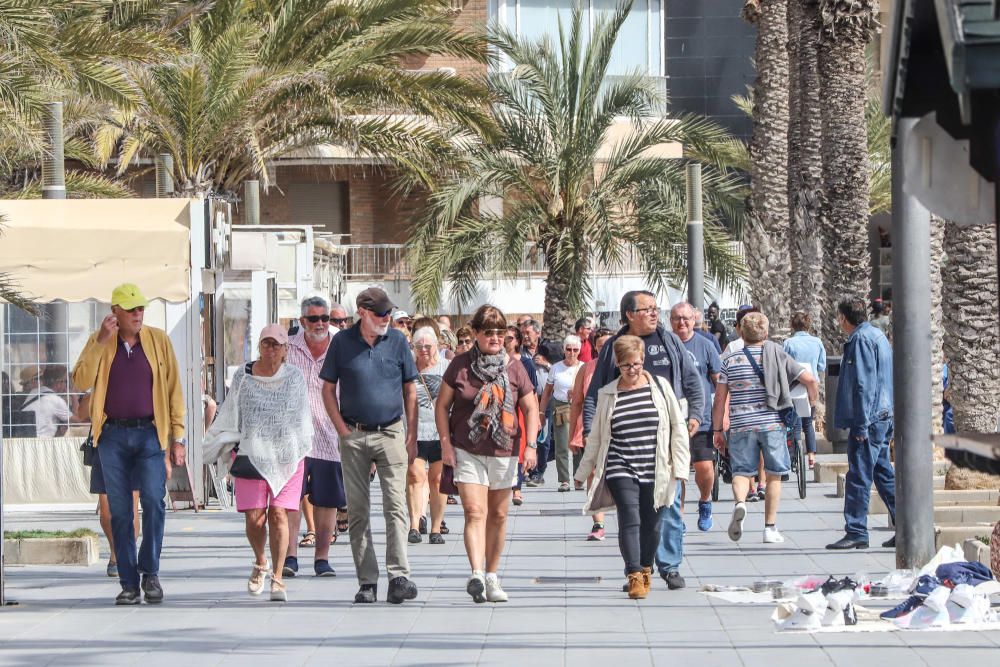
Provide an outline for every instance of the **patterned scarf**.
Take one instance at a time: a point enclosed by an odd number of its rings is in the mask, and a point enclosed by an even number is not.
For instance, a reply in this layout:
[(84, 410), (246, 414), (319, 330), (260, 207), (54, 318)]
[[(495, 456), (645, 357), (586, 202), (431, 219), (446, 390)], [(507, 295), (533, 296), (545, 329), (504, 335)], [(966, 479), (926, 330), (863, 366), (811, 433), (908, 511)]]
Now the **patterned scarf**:
[(470, 429), (470, 438), (474, 443), (480, 440), (484, 432), (488, 432), (495, 444), (504, 451), (512, 451), (512, 435), (515, 430), (515, 392), (511, 390), (506, 365), (506, 356), (504, 352), (493, 355), (484, 355), (476, 344), (469, 350), (471, 373), (483, 382), (483, 386), (479, 391), (475, 399), (475, 408), (468, 422)]

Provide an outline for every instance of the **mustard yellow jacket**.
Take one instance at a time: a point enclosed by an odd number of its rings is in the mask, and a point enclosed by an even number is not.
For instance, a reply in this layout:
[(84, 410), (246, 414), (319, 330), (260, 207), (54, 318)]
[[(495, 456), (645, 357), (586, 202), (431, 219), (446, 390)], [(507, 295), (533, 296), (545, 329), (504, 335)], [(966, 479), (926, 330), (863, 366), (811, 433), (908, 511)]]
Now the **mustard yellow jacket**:
[[(178, 364), (169, 338), (163, 330), (143, 325), (139, 333), (140, 344), (152, 368), (154, 420), (161, 448), (166, 449), (171, 442), (181, 440), (185, 434), (185, 419), (186, 413), (180, 381)], [(99, 443), (100, 434), (106, 418), (104, 409), (111, 365), (117, 351), (118, 336), (112, 336), (104, 343), (98, 343), (96, 333), (90, 336), (73, 370), (73, 382), (77, 390), (84, 391), (93, 388), (89, 406), (95, 444)]]

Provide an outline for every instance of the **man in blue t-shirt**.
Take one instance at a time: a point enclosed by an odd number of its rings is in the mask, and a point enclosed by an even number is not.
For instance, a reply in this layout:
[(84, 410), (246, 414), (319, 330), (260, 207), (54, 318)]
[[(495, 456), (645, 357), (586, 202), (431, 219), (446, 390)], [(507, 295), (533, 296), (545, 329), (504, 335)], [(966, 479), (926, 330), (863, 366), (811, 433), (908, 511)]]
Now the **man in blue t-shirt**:
[(721, 366), (721, 360), (712, 339), (697, 335), (695, 327), (697, 313), (691, 305), (685, 302), (680, 302), (672, 307), (670, 314), (670, 321), (673, 332), (678, 336), (697, 367), (705, 398), (703, 414), (698, 430), (690, 439), (691, 460), (695, 471), (695, 480), (700, 492), (698, 507), (698, 528), (702, 531), (709, 531), (713, 525), (711, 495), (714, 484), (714, 471), (715, 449), (712, 441), (711, 398), (715, 391), (715, 386)]

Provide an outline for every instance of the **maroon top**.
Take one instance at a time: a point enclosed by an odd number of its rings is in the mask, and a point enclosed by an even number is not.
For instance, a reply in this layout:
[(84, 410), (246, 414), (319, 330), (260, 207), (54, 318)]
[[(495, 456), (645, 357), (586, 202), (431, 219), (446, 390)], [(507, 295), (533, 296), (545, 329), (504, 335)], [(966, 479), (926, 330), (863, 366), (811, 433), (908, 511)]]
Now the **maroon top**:
[[(454, 446), (473, 454), (488, 456), (519, 456), (519, 447), (512, 447), (509, 452), (497, 447), (489, 433), (484, 430), (479, 442), (471, 442), (470, 437), (470, 428), (468, 421), (474, 411), (476, 397), (483, 384), (471, 371), (470, 357), (467, 352), (455, 357), (450, 363), (443, 377), (443, 381), (453, 388), (455, 394), (449, 419), (452, 442)], [(517, 399), (532, 393), (534, 388), (521, 361), (516, 358), (510, 358), (507, 368), (510, 389), (516, 392)], [(520, 443), (520, 432), (519, 423), (515, 421), (518, 430), (511, 436), (514, 443)]]
[(111, 366), (104, 408), (105, 415), (112, 419), (127, 419), (150, 418), (154, 415), (152, 390), (153, 380), (152, 368), (139, 342), (128, 351), (123, 341), (119, 338), (116, 354)]

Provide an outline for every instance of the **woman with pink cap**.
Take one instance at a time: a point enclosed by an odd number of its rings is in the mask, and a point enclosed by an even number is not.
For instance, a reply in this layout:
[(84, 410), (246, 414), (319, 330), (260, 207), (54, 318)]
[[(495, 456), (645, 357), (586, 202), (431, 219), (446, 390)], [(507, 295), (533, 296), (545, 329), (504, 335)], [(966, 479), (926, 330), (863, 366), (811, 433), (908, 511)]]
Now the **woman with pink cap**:
[[(258, 359), (237, 370), (233, 378), (230, 391), (206, 437), (206, 461), (231, 461), (237, 510), (244, 513), (247, 536), (255, 556), (247, 586), (250, 594), (259, 596), (263, 591), (267, 577), (271, 577), (270, 597), (272, 601), (287, 601), (287, 595), (282, 576), (288, 541), (287, 512), (298, 510), (303, 480), (304, 459), (311, 450), (313, 429), (305, 378), (295, 366), (285, 363), (288, 338), (284, 327), (272, 323), (261, 330)], [(273, 567), (269, 566), (265, 553), (265, 545), (269, 542)]]

